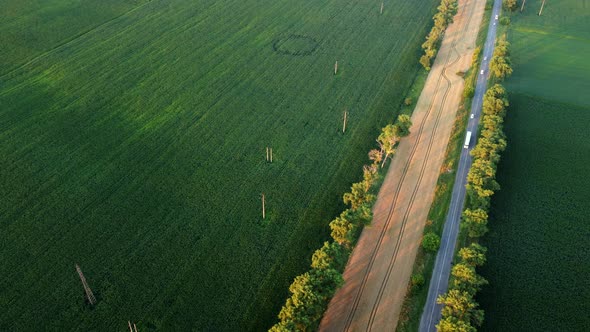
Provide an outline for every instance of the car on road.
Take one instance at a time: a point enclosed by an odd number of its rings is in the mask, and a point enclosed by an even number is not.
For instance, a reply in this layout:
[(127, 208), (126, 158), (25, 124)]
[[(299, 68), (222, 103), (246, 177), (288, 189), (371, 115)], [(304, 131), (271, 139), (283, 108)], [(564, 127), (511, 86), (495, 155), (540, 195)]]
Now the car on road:
[(486, 61), (487, 60), (487, 56), (484, 56), (484, 59), (482, 60)]
[(495, 15), (495, 20), (498, 20), (498, 15)]
[(471, 120), (472, 119), (474, 118), (474, 114), (472, 113), (470, 116)]
[(484, 70), (482, 69), (480, 73), (482, 76), (484, 74)]

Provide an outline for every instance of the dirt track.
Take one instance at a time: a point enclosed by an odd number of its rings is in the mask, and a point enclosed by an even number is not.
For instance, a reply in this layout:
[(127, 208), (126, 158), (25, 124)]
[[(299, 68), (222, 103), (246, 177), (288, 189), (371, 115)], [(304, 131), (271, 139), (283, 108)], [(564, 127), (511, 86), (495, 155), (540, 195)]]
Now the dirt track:
[(412, 116), (413, 125), (410, 136), (402, 140), (378, 196), (374, 209), (374, 217), (372, 225), (365, 228), (344, 272), (345, 283), (332, 300), (320, 326), (320, 331), (391, 331), (395, 329), (427, 217), (434, 195), (434, 191), (463, 89), (463, 79), (455, 74), (468, 69), (485, 6), (485, 0), (459, 0), (459, 12), (445, 34), (441, 47)]

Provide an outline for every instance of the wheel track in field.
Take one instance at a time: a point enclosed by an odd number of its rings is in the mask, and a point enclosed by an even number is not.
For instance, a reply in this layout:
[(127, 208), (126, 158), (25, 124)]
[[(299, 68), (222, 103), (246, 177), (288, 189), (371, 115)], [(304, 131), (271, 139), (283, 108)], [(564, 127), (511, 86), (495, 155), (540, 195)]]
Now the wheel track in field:
[[(349, 331), (360, 302), (363, 292), (368, 281), (368, 277), (384, 239), (386, 231), (393, 218), (393, 212), (400, 192), (414, 156), (423, 133), (426, 121), (433, 109), (434, 105), (442, 79), (446, 80), (447, 86), (441, 104), (427, 149), (426, 156), (422, 164), (418, 180), (415, 186), (407, 209), (404, 215), (400, 231), (396, 240), (396, 245), (386, 275), (382, 281), (376, 301), (374, 302), (367, 328), (367, 331), (371, 331), (378, 307), (381, 300), (396, 261), (398, 253), (404, 233), (410, 211), (421, 183), (421, 180), (423, 176), (439, 122), (442, 108), (446, 101), (449, 92), (452, 85), (450, 80), (446, 74), (448, 67), (456, 63), (460, 58), (459, 53), (456, 48), (456, 39), (451, 46), (451, 51), (448, 55), (442, 72), (437, 82), (434, 95), (432, 99), (427, 112), (421, 121), (418, 134), (409, 157), (404, 167), (401, 179), (398, 184), (388, 212), (387, 219), (380, 233), (377, 245), (371, 253), (371, 258), (364, 274), (360, 288), (355, 297), (352, 310), (349, 312), (344, 330)], [(469, 26), (473, 12), (473, 6), (472, 9), (465, 27)], [(453, 51), (457, 55), (455, 59), (449, 62)]]

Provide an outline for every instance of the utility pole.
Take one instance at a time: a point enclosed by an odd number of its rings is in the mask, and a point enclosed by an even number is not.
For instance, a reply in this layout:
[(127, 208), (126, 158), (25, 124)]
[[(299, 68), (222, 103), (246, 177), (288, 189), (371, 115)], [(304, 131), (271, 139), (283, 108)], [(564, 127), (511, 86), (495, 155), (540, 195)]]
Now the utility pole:
[(96, 303), (96, 299), (92, 291), (88, 285), (86, 280), (79, 266), (76, 264), (75, 266), (78, 273), (81, 281), (83, 285), (87, 298), (90, 304), (93, 305)]
[(273, 161), (273, 150), (271, 146), (270, 151), (270, 163), (274, 162)]
[(545, 0), (543, 0), (541, 8), (539, 12), (538, 16), (541, 16), (545, 2)]
[(338, 61), (336, 60), (334, 68), (334, 75), (337, 75), (338, 67)]
[(262, 194), (262, 214), (264, 220), (265, 218), (265, 196), (263, 192)]
[(521, 13), (523, 11), (526, 1), (527, 0), (523, 0), (523, 1), (520, 11)]
[(343, 127), (342, 132), (345, 133), (346, 129), (347, 119), (347, 115), (348, 113), (345, 109), (344, 114)]
[(380, 10), (380, 14), (382, 14), (383, 13), (384, 3), (383, 1), (381, 4)]
[(266, 147), (266, 160), (268, 163), (269, 159), (269, 147)]

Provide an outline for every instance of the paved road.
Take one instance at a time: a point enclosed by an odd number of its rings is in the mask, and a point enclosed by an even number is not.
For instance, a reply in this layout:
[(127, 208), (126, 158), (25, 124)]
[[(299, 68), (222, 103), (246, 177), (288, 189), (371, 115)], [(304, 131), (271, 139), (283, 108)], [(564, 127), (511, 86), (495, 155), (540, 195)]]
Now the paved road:
[[(441, 243), (436, 259), (432, 277), (430, 283), (428, 295), (420, 323), (420, 332), (427, 332), (436, 331), (436, 325), (441, 317), (441, 306), (436, 303), (437, 297), (447, 291), (452, 261), (454, 256), (455, 249), (459, 228), (460, 217), (464, 206), (466, 178), (472, 161), (469, 151), (475, 144), (478, 125), (480, 120), (484, 94), (487, 88), (487, 78), (489, 71), (489, 62), (492, 57), (496, 35), (496, 29), (499, 22), (494, 17), (499, 14), (502, 0), (495, 0), (483, 53), (484, 59), (478, 71), (478, 77), (471, 109), (473, 117), (469, 119), (467, 130), (473, 133), (469, 148), (462, 150), (449, 209), (444, 227)], [(483, 70), (484, 74), (479, 73)]]

